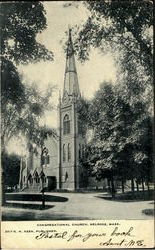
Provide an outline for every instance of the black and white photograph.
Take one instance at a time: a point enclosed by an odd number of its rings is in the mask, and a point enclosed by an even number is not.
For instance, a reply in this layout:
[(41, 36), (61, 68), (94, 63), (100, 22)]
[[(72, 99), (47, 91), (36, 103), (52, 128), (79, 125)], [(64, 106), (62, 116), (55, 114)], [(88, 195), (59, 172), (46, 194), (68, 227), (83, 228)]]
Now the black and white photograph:
[(153, 148), (153, 1), (147, 0), (114, 1), (110, 0), (90, 1), (1, 1), (1, 143), (2, 203), (2, 221), (22, 221), (53, 221), (122, 220), (154, 220), (154, 211)]

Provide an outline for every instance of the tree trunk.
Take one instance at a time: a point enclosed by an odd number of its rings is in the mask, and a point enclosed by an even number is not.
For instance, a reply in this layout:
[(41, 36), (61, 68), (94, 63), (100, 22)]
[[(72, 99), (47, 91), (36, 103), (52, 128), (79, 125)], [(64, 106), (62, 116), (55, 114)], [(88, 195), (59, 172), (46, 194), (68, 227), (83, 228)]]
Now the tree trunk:
[(123, 176), (121, 182), (122, 189), (122, 193), (124, 193), (124, 181)]
[(147, 171), (147, 184), (148, 196), (149, 196), (150, 191), (149, 178), (149, 171)]
[(110, 188), (110, 179), (108, 177), (108, 185)]
[(136, 184), (137, 192), (139, 192), (139, 188), (138, 181), (136, 181)]
[(149, 182), (148, 180), (147, 185), (148, 191), (150, 191), (150, 187)]
[(5, 174), (3, 169), (3, 165), (2, 167), (2, 199), (1, 197), (2, 201), (1, 199), (2, 205), (3, 207), (6, 203), (6, 199), (5, 190)]
[(125, 181), (124, 168), (122, 165), (122, 172), (121, 170), (122, 174), (121, 179), (122, 193), (124, 193), (125, 186), (124, 188)]
[(2, 205), (3, 207), (6, 203), (5, 187), (5, 169), (3, 159), (4, 159), (5, 151), (4, 139), (2, 136), (1, 141), (1, 170), (2, 172), (1, 177), (2, 193), (2, 197), (1, 199)]
[(143, 177), (141, 181), (142, 181), (142, 186), (143, 194), (145, 192), (144, 183)]
[(111, 183), (109, 177), (107, 180), (108, 184), (107, 182), (108, 186), (108, 193), (111, 189)]
[(112, 198), (115, 198), (115, 189), (113, 176), (112, 174), (111, 181), (111, 186), (112, 194)]
[(131, 191), (134, 192), (134, 179), (132, 177), (131, 182)]

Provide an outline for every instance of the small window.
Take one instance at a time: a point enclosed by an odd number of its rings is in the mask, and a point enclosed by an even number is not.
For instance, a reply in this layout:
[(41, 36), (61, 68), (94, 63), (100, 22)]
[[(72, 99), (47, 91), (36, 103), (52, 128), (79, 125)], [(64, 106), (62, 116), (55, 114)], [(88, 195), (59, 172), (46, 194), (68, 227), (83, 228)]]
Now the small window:
[(69, 142), (68, 144), (68, 161), (72, 160), (71, 159), (71, 147)]
[(63, 148), (63, 160), (65, 163), (66, 159), (66, 148), (64, 143)]
[(70, 133), (70, 123), (69, 116), (66, 114), (63, 121), (63, 134), (65, 135)]
[(50, 156), (48, 154), (46, 157), (46, 164), (49, 164), (50, 162)]

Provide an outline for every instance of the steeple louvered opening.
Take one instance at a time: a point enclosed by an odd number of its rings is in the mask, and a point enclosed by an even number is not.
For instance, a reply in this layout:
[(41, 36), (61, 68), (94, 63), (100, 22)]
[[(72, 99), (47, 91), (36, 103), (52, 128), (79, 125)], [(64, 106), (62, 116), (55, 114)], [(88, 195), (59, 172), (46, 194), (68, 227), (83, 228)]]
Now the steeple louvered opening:
[(63, 134), (65, 135), (70, 133), (70, 119), (68, 115), (66, 114), (63, 121)]

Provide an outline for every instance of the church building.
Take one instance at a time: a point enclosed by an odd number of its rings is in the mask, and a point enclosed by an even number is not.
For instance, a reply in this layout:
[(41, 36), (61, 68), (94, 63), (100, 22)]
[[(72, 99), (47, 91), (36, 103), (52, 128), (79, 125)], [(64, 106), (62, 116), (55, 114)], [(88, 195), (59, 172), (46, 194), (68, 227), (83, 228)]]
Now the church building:
[(85, 179), (85, 171), (81, 163), (81, 159), (84, 159), (85, 155), (85, 149), (86, 141), (85, 134), (82, 133), (82, 121), (79, 120), (79, 116), (77, 110), (77, 104), (80, 100), (81, 97), (79, 85), (77, 72), (75, 62), (74, 51), (71, 34), (71, 30), (69, 30), (69, 35), (67, 48), (66, 55), (66, 63), (64, 80), (63, 97), (59, 97), (58, 114), (59, 118), (58, 133), (57, 137), (48, 136), (47, 140), (44, 143), (43, 149), (37, 148), (37, 149), (30, 144), (27, 155), (26, 157), (22, 158), (21, 162), (20, 179), (19, 184), (21, 191), (26, 189), (36, 191), (40, 191), (43, 187), (49, 191), (54, 189), (71, 190), (76, 190), (82, 188), (84, 188), (86, 184)]

